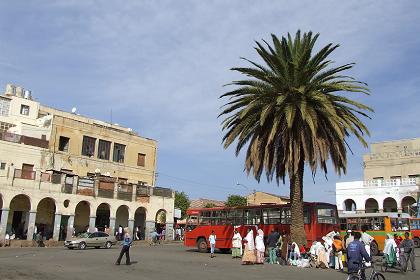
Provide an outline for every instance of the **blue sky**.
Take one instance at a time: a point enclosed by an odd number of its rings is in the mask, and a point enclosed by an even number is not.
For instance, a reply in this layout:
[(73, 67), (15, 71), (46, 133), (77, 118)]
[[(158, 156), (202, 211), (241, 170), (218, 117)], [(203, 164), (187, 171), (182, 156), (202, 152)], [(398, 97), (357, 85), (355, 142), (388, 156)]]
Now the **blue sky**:
[[(132, 128), (141, 135), (158, 140), (158, 184), (187, 192), (191, 198), (205, 197), (225, 200), (228, 194), (244, 194), (253, 189), (288, 195), (288, 184), (278, 186), (263, 179), (259, 184), (243, 172), (244, 161), (243, 154), (236, 158), (232, 149), (224, 150), (221, 144), (222, 133), (218, 116), (223, 101), (217, 98), (227, 90), (223, 85), (241, 77), (228, 69), (246, 65), (239, 57), (259, 61), (253, 48), (256, 40), (269, 39), (271, 32), (280, 36), (298, 29), (321, 33), (317, 47), (333, 42), (342, 45), (331, 57), (339, 64), (357, 62), (356, 66), (349, 74), (369, 84), (372, 94), (368, 97), (354, 95), (355, 99), (366, 103), (375, 109), (374, 119), (366, 121), (372, 135), (367, 142), (416, 137), (420, 136), (420, 119), (418, 115), (420, 96), (418, 86), (420, 82), (420, 1), (247, 1), (0, 1), (0, 88), (10, 82), (29, 88), (41, 103), (68, 111), (77, 106), (79, 114), (109, 121), (112, 109), (113, 122)], [(335, 202), (334, 190), (336, 181), (360, 180), (363, 176), (362, 155), (368, 151), (351, 139), (350, 144), (355, 155), (349, 155), (348, 173), (340, 178), (334, 175), (332, 168), (327, 179), (319, 172), (314, 183), (309, 173), (304, 180), (305, 200)], [(236, 186), (237, 181), (247, 187)]]

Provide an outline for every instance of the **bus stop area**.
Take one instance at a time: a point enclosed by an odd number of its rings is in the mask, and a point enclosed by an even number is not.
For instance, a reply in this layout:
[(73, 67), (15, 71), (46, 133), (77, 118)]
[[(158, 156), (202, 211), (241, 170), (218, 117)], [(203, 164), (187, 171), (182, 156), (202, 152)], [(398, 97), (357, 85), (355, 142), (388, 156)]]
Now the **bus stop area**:
[[(133, 246), (130, 253), (133, 264), (129, 266), (115, 266), (114, 264), (120, 250), (118, 246), (108, 249), (69, 250), (61, 247), (49, 248), (0, 248), (0, 280), (16, 280), (39, 279), (47, 280), (58, 279), (68, 280), (89, 279), (181, 279), (185, 280), (192, 279), (208, 280), (227, 279), (231, 280), (256, 279), (307, 279), (312, 280), (347, 279), (347, 274), (330, 269), (302, 268), (269, 264), (244, 266), (239, 259), (232, 259), (230, 254), (217, 253), (215, 258), (210, 258), (209, 253), (200, 253), (194, 249), (186, 248), (180, 243), (173, 243), (157, 246), (149, 246), (145, 244), (140, 244)], [(420, 271), (413, 272), (409, 271), (405, 274), (388, 272), (384, 274), (387, 279), (419, 279)], [(416, 266), (420, 268), (420, 257), (416, 257)], [(416, 254), (420, 256), (420, 252), (418, 248)]]

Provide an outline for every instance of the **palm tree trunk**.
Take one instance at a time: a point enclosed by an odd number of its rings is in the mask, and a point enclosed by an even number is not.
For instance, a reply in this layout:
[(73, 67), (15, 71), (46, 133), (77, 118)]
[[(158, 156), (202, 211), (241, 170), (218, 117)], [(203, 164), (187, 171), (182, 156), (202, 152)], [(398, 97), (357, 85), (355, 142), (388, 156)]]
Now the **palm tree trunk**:
[(290, 176), (290, 190), (291, 212), (291, 221), (290, 232), (292, 241), (297, 243), (299, 245), (307, 245), (306, 232), (305, 234), (304, 225), (303, 200), (303, 181), (304, 165), (304, 161), (300, 159), (297, 172)]

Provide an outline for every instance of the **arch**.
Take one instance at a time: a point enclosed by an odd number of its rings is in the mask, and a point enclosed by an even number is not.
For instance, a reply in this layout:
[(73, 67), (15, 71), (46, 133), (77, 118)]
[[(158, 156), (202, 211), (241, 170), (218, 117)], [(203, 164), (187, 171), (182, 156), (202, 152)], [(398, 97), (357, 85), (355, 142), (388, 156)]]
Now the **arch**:
[(41, 232), (42, 234), (47, 240), (53, 237), (54, 226), (54, 222), (56, 210), (56, 202), (53, 198), (48, 197), (44, 198), (38, 203), (35, 224), (37, 228), (37, 232)]
[(23, 194), (19, 194), (14, 197), (13, 198), (10, 203), (10, 209), (8, 218), (8, 222), (7, 226), (6, 231), (15, 233), (15, 237), (21, 239), (26, 239), (26, 233), (28, 229), (29, 217), (29, 213), (31, 209), (31, 201), (28, 196)]
[(99, 231), (104, 231), (105, 227), (110, 225), (110, 218), (111, 208), (109, 204), (107, 203), (102, 203), (97, 207), (96, 212), (96, 219), (95, 224)]
[(403, 213), (407, 213), (411, 214), (411, 206), (416, 203), (416, 199), (410, 196), (405, 196), (401, 201), (401, 205)]
[(116, 222), (115, 226), (116, 228), (120, 226), (121, 225), (122, 227), (126, 227), (128, 226), (129, 212), (129, 207), (126, 205), (120, 205), (117, 210), (116, 213)]
[(344, 211), (357, 211), (357, 209), (355, 201), (352, 199), (346, 199), (343, 204), (343, 207)]
[(376, 199), (372, 198), (370, 198), (365, 201), (365, 213), (375, 213), (379, 212), (379, 205)]
[(383, 211), (386, 212), (397, 212), (398, 210), (398, 208), (396, 200), (394, 198), (388, 197), (389, 198), (385, 198), (383, 202)]
[(76, 234), (86, 231), (89, 225), (90, 209), (90, 203), (86, 201), (81, 201), (76, 205), (75, 209), (74, 224), (74, 229)]
[(146, 225), (145, 223), (146, 219), (147, 209), (143, 207), (138, 207), (135, 212), (134, 219), (134, 227), (137, 228), (138, 228), (138, 234), (137, 238), (143, 240), (145, 239), (145, 235)]

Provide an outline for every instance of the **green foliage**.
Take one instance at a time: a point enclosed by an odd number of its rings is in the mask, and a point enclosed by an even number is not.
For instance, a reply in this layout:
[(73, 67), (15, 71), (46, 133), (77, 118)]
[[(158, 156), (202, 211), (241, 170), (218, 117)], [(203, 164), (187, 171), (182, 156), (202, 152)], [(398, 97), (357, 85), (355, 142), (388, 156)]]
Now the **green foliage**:
[(229, 195), (229, 196), (225, 205), (228, 207), (245, 206), (247, 205), (247, 198), (243, 196), (237, 195)]
[(247, 143), (249, 143), (246, 155), (245, 168), (248, 174), (252, 172), (258, 182), (264, 170), (268, 181), (275, 178), (278, 184), (280, 179), (284, 182), (285, 176), (297, 174), (301, 159), (309, 166), (314, 177), (318, 167), (327, 175), (327, 162), (330, 157), (337, 174), (346, 173), (347, 159), (347, 145), (346, 138), (352, 134), (365, 146), (368, 145), (362, 136), (370, 134), (367, 128), (357, 116), (369, 117), (366, 112), (374, 112), (371, 108), (344, 96), (346, 92), (370, 94), (366, 84), (341, 73), (352, 68), (354, 63), (345, 64), (337, 67), (332, 67), (333, 61), (327, 58), (339, 45), (328, 44), (315, 53), (313, 49), (320, 34), (313, 36), (312, 32), (302, 34), (298, 31), (294, 39), (290, 34), (280, 39), (272, 35), (272, 45), (265, 41), (256, 43), (256, 51), (265, 64), (259, 64), (244, 58), (252, 67), (238, 67), (230, 69), (246, 75), (249, 79), (235, 81), (230, 84), (239, 87), (222, 95), (221, 98), (228, 97), (229, 101), (219, 116), (226, 116), (222, 124), (224, 130), (228, 130), (222, 139), (226, 149), (237, 139), (236, 156)]
[(213, 203), (208, 203), (204, 205), (204, 208), (213, 208), (217, 206)]
[(174, 205), (175, 203), (175, 208), (177, 208), (181, 210), (181, 214), (182, 218), (185, 218), (187, 209), (191, 206), (190, 205), (191, 202), (188, 196), (188, 195), (183, 192), (180, 192), (176, 191), (175, 194), (175, 200)]

